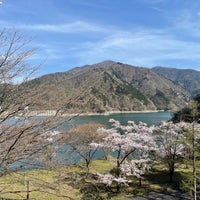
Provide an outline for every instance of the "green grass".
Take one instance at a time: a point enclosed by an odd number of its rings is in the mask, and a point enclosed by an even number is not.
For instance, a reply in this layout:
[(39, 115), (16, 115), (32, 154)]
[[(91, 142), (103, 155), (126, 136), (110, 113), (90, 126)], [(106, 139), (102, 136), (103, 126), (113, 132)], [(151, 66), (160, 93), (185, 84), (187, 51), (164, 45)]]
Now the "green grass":
[[(82, 195), (79, 190), (66, 179), (71, 179), (76, 177), (76, 174), (85, 174), (85, 168), (83, 164), (79, 164), (72, 166), (68, 167), (64, 167), (52, 170), (32, 170), (25, 173), (24, 172), (18, 173), (12, 173), (7, 175), (0, 178), (0, 198), (7, 198), (22, 199), (26, 198), (27, 192), (27, 184), (29, 181), (29, 188), (30, 192), (29, 194), (31, 199), (54, 200), (58, 199), (60, 200), (64, 199), (68, 199), (66, 196), (70, 197), (74, 199), (80, 199)], [(98, 160), (100, 161), (93, 161), (93, 164), (91, 168), (91, 172), (93, 173), (109, 171), (112, 167), (112, 161)]]
[[(71, 199), (77, 200), (82, 198), (89, 199), (105, 199), (109, 198), (113, 200), (122, 199), (122, 198), (139, 194), (143, 194), (152, 191), (161, 191), (165, 190), (178, 189), (184, 192), (191, 191), (192, 169), (191, 163), (189, 163), (189, 168), (186, 168), (184, 163), (178, 163), (174, 176), (173, 182), (170, 182), (166, 167), (160, 163), (154, 166), (142, 179), (142, 185), (140, 186), (137, 178), (131, 176), (132, 183), (129, 184), (129, 187), (122, 187), (120, 193), (113, 193), (105, 190), (105, 186), (97, 182), (96, 178), (94, 178), (96, 173), (108, 173), (115, 165), (113, 158), (108, 160), (97, 160), (93, 162), (88, 175), (84, 166), (82, 163), (76, 165), (49, 170), (34, 170), (26, 172), (14, 173), (9, 174), (0, 178), (0, 198), (4, 198), (25, 199), (27, 194), (27, 183), (29, 182), (30, 199), (43, 200), (58, 200)], [(200, 162), (196, 165), (199, 166)]]
[(55, 170), (35, 170), (27, 172), (26, 174), (22, 173), (13, 173), (0, 178), (0, 198), (8, 198), (21, 199), (26, 198), (27, 192), (27, 186), (29, 182), (29, 189), (30, 193), (29, 194), (31, 199), (51, 200), (58, 199), (66, 199), (66, 196), (73, 197), (73, 199), (80, 199), (80, 195), (79, 191), (75, 189), (66, 183), (65, 184), (62, 180), (59, 184), (57, 176), (61, 175), (61, 179), (64, 174), (66, 174), (67, 170), (63, 169), (59, 169)]

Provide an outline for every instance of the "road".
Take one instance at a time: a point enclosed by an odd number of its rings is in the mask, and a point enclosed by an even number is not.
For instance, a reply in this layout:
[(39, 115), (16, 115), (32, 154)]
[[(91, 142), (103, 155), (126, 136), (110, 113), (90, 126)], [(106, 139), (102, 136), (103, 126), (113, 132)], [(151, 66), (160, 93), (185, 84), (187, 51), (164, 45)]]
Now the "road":
[(170, 191), (165, 191), (160, 193), (156, 192), (151, 192), (145, 195), (140, 195), (133, 197), (131, 197), (123, 199), (124, 200), (192, 200), (192, 197), (191, 197), (186, 194), (182, 194), (181, 192), (174, 190)]

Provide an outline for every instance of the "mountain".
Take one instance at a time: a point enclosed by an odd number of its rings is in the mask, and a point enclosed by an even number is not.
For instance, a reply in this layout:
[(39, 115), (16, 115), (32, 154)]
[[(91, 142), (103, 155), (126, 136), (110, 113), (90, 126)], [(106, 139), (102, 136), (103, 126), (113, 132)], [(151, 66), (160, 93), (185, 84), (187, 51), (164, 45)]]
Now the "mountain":
[(153, 71), (160, 75), (165, 77), (171, 80), (176, 84), (178, 84), (185, 88), (187, 90), (193, 95), (200, 93), (200, 71), (193, 70), (191, 69), (179, 69), (173, 68), (159, 67), (155, 67), (151, 69)]
[(57, 109), (62, 107), (61, 111), (65, 113), (96, 112), (101, 113), (107, 111), (139, 111), (150, 110), (171, 109), (175, 109), (183, 107), (189, 99), (190, 95), (185, 89), (166, 78), (161, 76), (149, 69), (141, 67), (137, 67), (117, 62), (109, 61), (106, 61), (92, 65), (87, 65), (75, 68), (66, 72), (60, 73), (50, 74), (40, 77), (28, 82), (25, 87), (37, 87), (46, 86), (46, 91), (41, 100), (46, 107), (38, 108), (39, 109)]

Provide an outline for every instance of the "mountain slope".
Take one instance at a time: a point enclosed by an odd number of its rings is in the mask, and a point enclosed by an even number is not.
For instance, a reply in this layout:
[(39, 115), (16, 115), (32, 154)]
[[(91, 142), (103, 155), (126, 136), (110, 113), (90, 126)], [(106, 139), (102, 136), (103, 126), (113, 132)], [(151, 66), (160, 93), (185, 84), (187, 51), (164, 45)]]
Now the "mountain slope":
[(56, 109), (62, 106), (62, 112), (72, 113), (79, 112), (94, 112), (117, 111), (151, 110), (162, 109), (174, 109), (183, 107), (188, 100), (190, 94), (180, 86), (176, 85), (171, 81), (153, 72), (149, 69), (137, 67), (111, 61), (106, 61), (101, 63), (75, 68), (67, 72), (46, 75), (31, 81), (26, 85), (29, 87), (35, 87), (47, 84), (49, 89), (43, 97), (41, 101), (45, 102), (46, 107), (40, 109)]
[(171, 68), (159, 67), (156, 67), (152, 68), (152, 72), (153, 71), (160, 75), (161, 75), (171, 80), (176, 84), (178, 84), (185, 88), (187, 90), (192, 94), (194, 95), (200, 93), (200, 71), (193, 70), (189, 69), (181, 69)]

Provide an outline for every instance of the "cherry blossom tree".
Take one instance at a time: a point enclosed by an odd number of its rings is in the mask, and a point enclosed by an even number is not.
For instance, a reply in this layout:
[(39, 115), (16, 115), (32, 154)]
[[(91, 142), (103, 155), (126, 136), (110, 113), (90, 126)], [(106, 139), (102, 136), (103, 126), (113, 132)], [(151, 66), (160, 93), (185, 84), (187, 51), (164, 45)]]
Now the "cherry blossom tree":
[(119, 192), (122, 185), (128, 186), (128, 182), (130, 182), (125, 176), (121, 176), (117, 177), (111, 174), (102, 174), (98, 173), (97, 176), (98, 174), (98, 178), (99, 182), (104, 184), (109, 191), (114, 192), (115, 192), (113, 188), (111, 187), (114, 185), (116, 185), (116, 192)]
[(187, 124), (183, 122), (178, 123), (168, 122), (162, 122), (161, 125), (157, 126), (155, 129), (156, 139), (158, 146), (159, 149), (158, 154), (168, 166), (168, 170), (170, 178), (170, 181), (172, 181), (175, 169), (175, 164), (179, 158), (184, 156), (185, 148), (185, 147), (182, 142), (184, 137), (185, 137), (185, 133), (187, 126)]
[[(110, 129), (101, 129), (102, 131), (107, 133), (107, 135), (103, 140), (101, 143), (95, 144), (100, 148), (104, 148), (109, 149), (116, 154), (116, 162), (118, 169), (124, 161), (129, 158), (134, 157), (137, 153), (137, 155), (142, 152), (145, 153), (153, 151), (157, 150), (156, 149), (156, 144), (153, 138), (152, 134), (154, 127), (148, 127), (147, 124), (140, 122), (139, 124), (135, 124), (133, 121), (129, 121), (127, 125), (121, 125), (120, 122), (113, 119), (112, 118), (109, 122), (113, 123), (112, 124), (112, 128)], [(94, 142), (93, 145), (95, 145)]]
[(121, 173), (125, 176), (123, 177), (136, 176), (139, 180), (139, 184), (141, 187), (142, 181), (142, 175), (146, 173), (146, 171), (149, 171), (151, 167), (152, 163), (152, 160), (148, 158), (144, 159), (146, 158), (142, 158), (140, 159), (135, 159), (127, 161), (124, 162), (120, 167)]
[(109, 149), (115, 154), (116, 166), (110, 171), (111, 175), (105, 174), (104, 176), (100, 174), (100, 181), (105, 184), (111, 185), (113, 182), (117, 182), (117, 180), (120, 180), (117, 185), (117, 191), (119, 191), (121, 183), (127, 184), (127, 176), (135, 175), (136, 177), (141, 178), (141, 177), (149, 167), (148, 162), (149, 164), (149, 155), (156, 151), (157, 147), (156, 143), (152, 134), (154, 129), (154, 126), (147, 126), (147, 124), (141, 122), (138, 124), (132, 121), (128, 121), (127, 125), (121, 125), (120, 122), (113, 119), (109, 120), (112, 124), (112, 128), (108, 129), (102, 129), (100, 130), (109, 134), (104, 138), (102, 142), (97, 144), (90, 144), (96, 147)]

